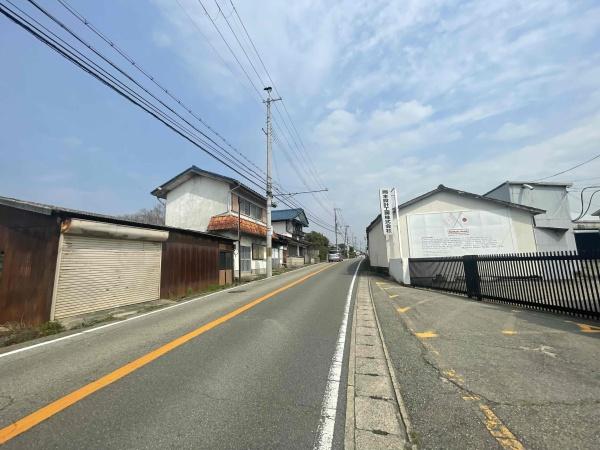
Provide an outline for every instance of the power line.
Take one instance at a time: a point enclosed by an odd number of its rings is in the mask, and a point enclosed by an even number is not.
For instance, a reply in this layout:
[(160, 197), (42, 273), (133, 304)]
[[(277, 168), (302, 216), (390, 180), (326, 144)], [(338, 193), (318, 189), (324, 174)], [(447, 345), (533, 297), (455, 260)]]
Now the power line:
[(533, 181), (536, 182), (541, 181), (558, 176), (571, 171), (582, 166), (591, 162), (599, 158), (600, 158), (600, 154), (598, 154), (588, 160), (587, 160), (567, 169), (554, 174), (546, 177), (535, 180)]
[[(30, 22), (4, 5), (0, 4), (0, 12), (12, 21), (28, 32), (62, 56), (126, 99), (157, 119), (200, 149), (249, 181), (249, 182), (254, 183), (252, 179), (212, 153), (208, 149), (201, 145), (186, 134), (187, 130), (171, 120), (150, 104), (142, 99), (137, 95), (121, 83), (115, 83), (115, 79), (101, 69), (94, 68), (95, 64), (85, 60), (77, 56), (77, 52), (71, 51)], [(8, 2), (14, 7), (22, 11), (11, 2)]]
[(256, 92), (261, 102), (264, 100), (260, 91), (254, 83), (246, 70), (231, 47), (229, 43), (225, 38), (213, 19), (208, 12), (206, 8), (201, 0), (197, 0), (200, 5), (208, 18), (219, 35), (240, 67), (248, 80), (250, 84)]
[[(87, 48), (141, 89), (147, 94), (158, 102), (204, 137), (211, 142), (201, 141), (214, 151), (231, 163), (249, 172), (258, 179), (262, 178), (257, 172), (235, 159), (233, 155), (211, 138), (188, 121), (139, 83), (130, 75), (84, 40), (58, 19), (36, 3), (35, 1), (29, 0), (36, 8)], [(113, 80), (118, 82), (141, 100), (153, 108), (162, 116), (173, 123), (173, 118), (168, 117), (164, 112), (144, 99), (108, 72), (86, 57), (65, 41), (49, 30), (9, 1), (13, 6), (33, 20), (65, 45), (99, 69), (106, 75), (110, 76)], [(187, 128), (187, 132), (191, 133)]]
[[(284, 101), (282, 101), (283, 108), (287, 115), (288, 119), (298, 138), (301, 144), (304, 149), (304, 153), (299, 147), (295, 137), (287, 123), (286, 119), (280, 111), (278, 105), (275, 105), (275, 111), (279, 116), (286, 130), (295, 146), (295, 148), (288, 143), (289, 147), (294, 151), (300, 165), (305, 165), (307, 169), (306, 173), (313, 178), (319, 188), (324, 188), (324, 183), (320, 180), (318, 173), (310, 160), (310, 156), (303, 143), (286, 106)], [(248, 42), (250, 43), (270, 82), (278, 96), (282, 97), (277, 88), (258, 50), (233, 2), (230, 0), (232, 9), (242, 27)], [(228, 19), (224, 17), (230, 30), (231, 31), (259, 80), (263, 81), (252, 61), (230, 23)], [(312, 194), (326, 212), (329, 208), (323, 206), (316, 195)], [(307, 189), (311, 190), (310, 184), (304, 180), (302, 181)], [(215, 1), (222, 15), (224, 16), (222, 10), (216, 0)]]
[(587, 207), (584, 212), (584, 195), (585, 191), (589, 189), (600, 188), (600, 185), (591, 185), (583, 188), (580, 193), (580, 198), (581, 208), (580, 213), (574, 220), (578, 220), (586, 215), (591, 207), (592, 202), (594, 195), (598, 192), (600, 192), (600, 190), (597, 190), (592, 193), (589, 200), (588, 207)]
[[(252, 86), (259, 96), (262, 103), (262, 96), (243, 65), (231, 46), (212, 17), (211, 17), (202, 1), (203, 0), (197, 0), (206, 15), (219, 35), (221, 39), (225, 44), (239, 66)], [(225, 19), (235, 39), (245, 55), (258, 78), (262, 84), (262, 80), (250, 58), (229, 22), (222, 12), (222, 10), (217, 2), (217, 6), (221, 14)], [(297, 170), (297, 174), (301, 177), (303, 183), (310, 191), (310, 186), (303, 177), (300, 170)], [(288, 139), (284, 134), (284, 139)]]
[[(30, 16), (11, 2), (8, 2), (40, 26), (37, 27), (9, 8), (4, 7), (3, 14), (61, 55), (140, 108), (157, 119), (218, 161), (254, 185), (261, 187), (264, 180), (260, 175), (238, 160), (226, 150), (184, 119), (171, 108), (147, 90), (128, 74), (82, 39), (66, 26), (57, 20), (52, 20), (74, 37), (83, 45), (120, 73), (186, 123), (205, 137), (211, 140), (212, 145), (173, 118), (132, 89), (105, 69), (98, 65)], [(288, 206), (295, 207), (291, 202), (281, 201)], [(45, 14), (50, 18), (57, 19), (49, 14)], [(43, 8), (37, 7), (40, 11), (44, 12)], [(222, 151), (217, 148), (212, 144), (217, 145)], [(46, 30), (45, 34), (40, 27)]]
[[(0, 4), (0, 12), (10, 20), (28, 32), (69, 61), (92, 76), (105, 85), (158, 120), (197, 147), (251, 183), (257, 186), (262, 186), (245, 174), (221, 159), (195, 140), (193, 134), (188, 135), (189, 131), (166, 116), (134, 92), (129, 89), (103, 69), (76, 50), (69, 50), (70, 44), (61, 44), (62, 39), (51, 37), (49, 33), (56, 35), (9, 1), (12, 6), (32, 20), (28, 20), (5, 5)], [(32, 21), (40, 25), (39, 27), (34, 25)], [(43, 29), (49, 31), (44, 33)]]
[[(158, 82), (155, 77), (142, 69), (139, 64), (119, 47), (109, 38), (94, 26), (81, 14), (77, 11), (64, 0), (56, 0), (62, 5), (72, 14), (89, 28), (97, 35), (114, 49), (129, 62), (163, 91), (184, 108), (223, 141), (234, 151), (241, 156), (253, 166), (262, 173), (266, 175), (263, 170), (246, 157), (245, 155), (234, 147), (223, 137), (208, 125), (180, 100)], [(142, 88), (146, 92), (195, 129), (204, 135), (201, 131), (194, 127), (186, 120), (157, 98), (126, 74), (128, 78)], [(122, 71), (90, 46), (72, 33), (71, 34), (76, 38), (102, 58), (123, 73)], [(196, 23), (178, 1), (179, 5), (197, 27), (199, 32), (202, 33)], [(250, 169), (258, 178), (262, 177), (255, 171)], [(220, 56), (216, 49), (211, 45), (216, 54)], [(63, 24), (59, 24), (68, 31), (70, 32)], [(32, 2), (39, 9), (39, 5)], [(223, 14), (222, 10), (220, 9), (221, 14)], [(221, 56), (222, 62), (224, 60)]]
[[(264, 174), (261, 168), (259, 167), (244, 154), (219, 133), (197, 114), (170, 90), (157, 80), (157, 78), (141, 67), (141, 65), (122, 49), (110, 38), (96, 27), (84, 16), (80, 13), (65, 0), (57, 0), (63, 7), (105, 42), (148, 79), (156, 86), (184, 109), (188, 113), (196, 119), (223, 142), (232, 150), (240, 156), (251, 165)], [(46, 14), (46, 11), (41, 8), (38, 4), (30, 0), (31, 3)], [(104, 59), (97, 51), (92, 50), (97, 54)], [(73, 36), (80, 41), (79, 37)]]
[[(260, 62), (275, 91), (279, 97), (283, 97), (279, 92), (257, 48), (247, 29), (232, 0), (229, 1), (232, 7), (232, 11), (236, 13), (235, 14), (244, 31), (245, 34)], [(310, 155), (306, 149), (299, 133), (284, 102), (281, 102), (292, 126), (299, 140), (307, 155), (310, 160)], [(321, 184), (322, 187), (323, 184), (319, 178), (317, 171), (315, 169), (314, 174), (316, 177), (317, 184)], [(314, 164), (312, 167), (309, 163), (308, 167), (314, 169)]]
[[(233, 49), (223, 34), (213, 18), (210, 15), (202, 0), (197, 0), (206, 15), (231, 54), (246, 77), (254, 90), (259, 96), (261, 103), (263, 99), (260, 92), (252, 80), (246, 69), (243, 65)], [(232, 27), (227, 20), (230, 30), (241, 48), (257, 76), (262, 83), (261, 77), (257, 73), (256, 69)], [(296, 169), (297, 174), (301, 177), (303, 183), (310, 191), (310, 185), (301, 175), (301, 170)], [(217, 6), (222, 14), (222, 11), (217, 2)], [(323, 207), (319, 200), (319, 205)], [(284, 137), (287, 141), (287, 138), (284, 134)], [(273, 124), (277, 124), (275, 120)], [(188, 17), (190, 17), (188, 13)]]

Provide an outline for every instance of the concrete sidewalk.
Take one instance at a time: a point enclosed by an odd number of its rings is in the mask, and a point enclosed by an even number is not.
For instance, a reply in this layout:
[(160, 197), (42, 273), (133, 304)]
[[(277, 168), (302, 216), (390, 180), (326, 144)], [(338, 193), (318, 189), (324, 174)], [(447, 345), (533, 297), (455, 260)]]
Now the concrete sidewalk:
[(599, 411), (600, 401), (600, 324), (571, 317), (512, 308), (508, 306), (479, 302), (456, 296), (404, 287), (381, 277), (371, 277), (372, 294), (385, 340), (413, 429), (413, 440), (422, 448), (494, 448), (517, 449), (527, 448), (560, 449), (570, 448), (587, 449), (597, 448), (600, 431)]

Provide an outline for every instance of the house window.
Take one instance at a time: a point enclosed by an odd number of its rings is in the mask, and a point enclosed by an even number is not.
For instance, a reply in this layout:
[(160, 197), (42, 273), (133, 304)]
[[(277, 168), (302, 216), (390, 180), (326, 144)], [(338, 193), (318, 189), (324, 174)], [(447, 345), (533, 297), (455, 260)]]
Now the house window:
[(229, 270), (233, 269), (233, 256), (232, 252), (228, 251), (220, 251), (219, 254), (219, 270)]
[(255, 260), (265, 260), (266, 258), (266, 247), (262, 245), (256, 244), (252, 244), (252, 259)]
[(247, 246), (241, 246), (240, 252), (241, 270), (243, 272), (250, 272), (251, 270), (251, 247)]
[(243, 198), (239, 198), (239, 204), (241, 214), (245, 215), (254, 219), (262, 221), (263, 215), (263, 208)]

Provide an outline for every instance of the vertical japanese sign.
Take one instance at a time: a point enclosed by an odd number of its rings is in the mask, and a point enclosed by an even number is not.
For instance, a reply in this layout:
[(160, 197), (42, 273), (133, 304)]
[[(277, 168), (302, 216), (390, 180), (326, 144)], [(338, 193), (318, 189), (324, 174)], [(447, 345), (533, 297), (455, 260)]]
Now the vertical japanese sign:
[(392, 215), (390, 207), (390, 188), (381, 188), (380, 191), (380, 202), (382, 222), (384, 235), (390, 235), (393, 233), (392, 228)]

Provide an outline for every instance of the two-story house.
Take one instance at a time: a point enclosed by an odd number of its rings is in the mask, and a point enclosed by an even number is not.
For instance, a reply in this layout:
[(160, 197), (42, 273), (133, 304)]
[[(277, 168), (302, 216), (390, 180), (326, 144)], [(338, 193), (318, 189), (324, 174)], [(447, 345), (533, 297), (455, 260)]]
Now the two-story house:
[[(192, 166), (152, 191), (153, 195), (166, 201), (166, 225), (187, 229), (215, 233), (237, 240), (233, 261), (234, 272), (236, 277), (241, 273), (242, 278), (266, 273), (266, 197), (232, 178), (211, 172)], [(277, 236), (273, 238), (273, 258), (279, 258), (279, 252)]]
[(577, 250), (571, 214), (567, 188), (571, 187), (572, 183), (550, 182), (506, 181), (488, 192), (483, 196), (545, 210), (545, 212), (534, 217), (534, 234), (537, 250), (541, 252), (552, 251), (573, 251)]
[(277, 210), (272, 210), (272, 221), (273, 231), (277, 234), (279, 242), (282, 244), (282, 263), (288, 267), (304, 265), (307, 254), (307, 244), (303, 227), (307, 227), (309, 223), (304, 210), (300, 208), (295, 209)]

